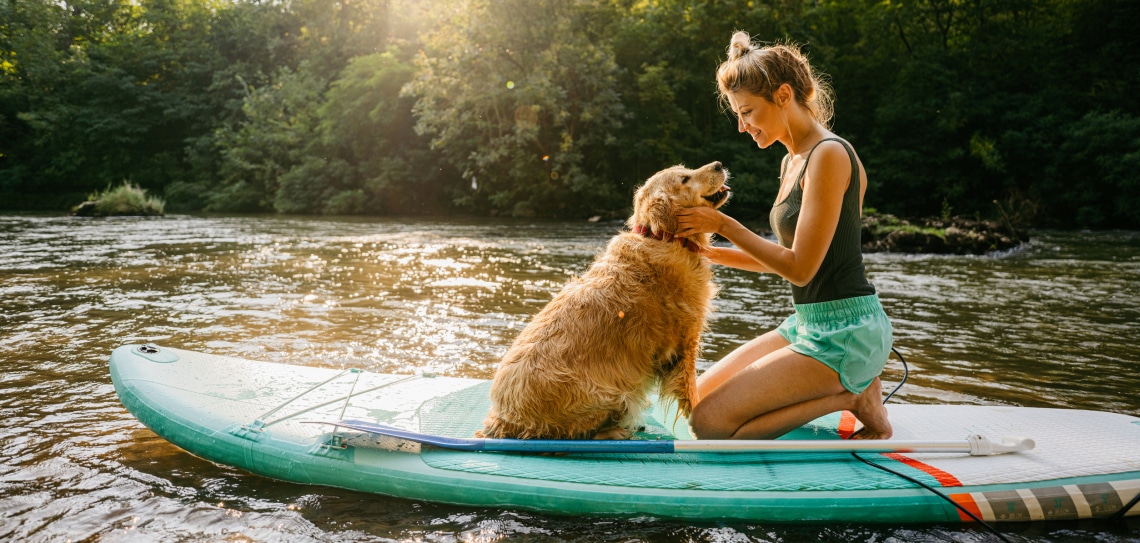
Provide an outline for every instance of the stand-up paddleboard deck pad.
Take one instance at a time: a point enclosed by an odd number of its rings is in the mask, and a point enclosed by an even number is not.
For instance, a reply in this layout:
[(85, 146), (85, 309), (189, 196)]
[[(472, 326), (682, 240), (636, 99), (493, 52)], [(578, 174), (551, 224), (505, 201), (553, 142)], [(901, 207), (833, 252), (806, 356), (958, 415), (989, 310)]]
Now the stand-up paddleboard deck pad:
[[(357, 419), (439, 436), (471, 437), (480, 427), (489, 405), (490, 381), (422, 375), (391, 375), (260, 362), (162, 347), (127, 345), (112, 352), (109, 369), (119, 397), (128, 410), (155, 433), (196, 456), (272, 478), (301, 483), (326, 485), (411, 499), (474, 506), (514, 508), (563, 514), (650, 515), (668, 518), (762, 520), (780, 522), (858, 521), (863, 522), (932, 522), (969, 520), (968, 516), (927, 489), (840, 452), (769, 452), (630, 454), (585, 453), (542, 455), (454, 451), (309, 422)], [(961, 440), (972, 434), (1031, 437), (1037, 444), (1034, 450), (997, 456), (972, 456), (956, 453), (860, 453), (862, 457), (930, 485), (985, 521), (1018, 521), (1109, 517), (1140, 493), (1140, 418), (1095, 411), (990, 406), (888, 405), (896, 440)], [(647, 413), (641, 439), (689, 440), (687, 424), (666, 406), (655, 404)], [(784, 437), (799, 440), (838, 440), (855, 431), (855, 419), (845, 412), (820, 418)], [(1140, 515), (1140, 505), (1127, 514)]]

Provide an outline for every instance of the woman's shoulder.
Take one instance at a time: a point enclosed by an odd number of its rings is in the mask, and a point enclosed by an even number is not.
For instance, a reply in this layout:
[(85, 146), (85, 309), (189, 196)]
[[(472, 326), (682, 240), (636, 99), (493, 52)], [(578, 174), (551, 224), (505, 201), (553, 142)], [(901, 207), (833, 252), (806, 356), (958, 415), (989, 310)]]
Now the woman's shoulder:
[(807, 177), (813, 179), (832, 179), (836, 181), (845, 183), (851, 177), (854, 149), (845, 140), (835, 137), (833, 138), (826, 138), (818, 143), (813, 151), (808, 166)]
[(821, 152), (830, 154), (839, 153), (846, 155), (848, 151), (854, 154), (854, 146), (844, 138), (829, 133), (817, 143), (814, 150), (817, 154)]
[(809, 167), (823, 163), (845, 162), (849, 164), (851, 157), (855, 154), (854, 147), (847, 141), (837, 137), (829, 137), (823, 139), (815, 145), (811, 153), (811, 158)]

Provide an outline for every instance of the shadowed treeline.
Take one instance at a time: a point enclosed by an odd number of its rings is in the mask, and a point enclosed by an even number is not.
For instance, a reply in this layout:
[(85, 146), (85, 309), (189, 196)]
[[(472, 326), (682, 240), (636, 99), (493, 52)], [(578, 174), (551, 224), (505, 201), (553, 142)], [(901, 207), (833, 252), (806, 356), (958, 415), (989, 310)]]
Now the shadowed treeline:
[(765, 216), (775, 194), (781, 148), (758, 152), (717, 102), (712, 76), (734, 29), (748, 30), (757, 40), (795, 40), (830, 78), (837, 95), (835, 130), (856, 145), (871, 177), (867, 205), (898, 216), (959, 215), (1062, 227), (1140, 227), (1140, 110), (1132, 94), (1140, 84), (1140, 3), (1130, 0), (718, 0), (136, 0), (0, 0), (0, 209), (68, 209), (93, 192), (128, 181), (164, 198), (168, 210), (348, 214), (469, 213), (504, 216), (573, 217), (626, 213), (632, 188), (662, 166), (722, 161), (734, 172), (732, 214), (744, 218)]

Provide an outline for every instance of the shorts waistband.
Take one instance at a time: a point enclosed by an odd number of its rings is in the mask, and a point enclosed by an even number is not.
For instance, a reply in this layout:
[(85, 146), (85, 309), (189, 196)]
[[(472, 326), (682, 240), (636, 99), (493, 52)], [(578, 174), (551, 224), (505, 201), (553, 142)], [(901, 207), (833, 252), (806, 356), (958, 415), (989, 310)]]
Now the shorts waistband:
[(868, 295), (824, 302), (805, 304), (796, 304), (794, 308), (798, 319), (805, 322), (827, 322), (839, 319), (863, 317), (883, 310), (877, 294)]

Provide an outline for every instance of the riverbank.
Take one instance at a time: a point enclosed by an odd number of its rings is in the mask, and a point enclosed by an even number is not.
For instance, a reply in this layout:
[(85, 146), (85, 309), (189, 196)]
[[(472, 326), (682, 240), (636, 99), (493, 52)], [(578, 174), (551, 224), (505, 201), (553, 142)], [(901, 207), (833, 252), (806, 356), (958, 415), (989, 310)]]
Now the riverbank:
[(926, 253), (938, 254), (975, 255), (1012, 249), (1029, 241), (1028, 233), (1003, 222), (969, 219), (961, 217), (915, 219), (911, 220), (901, 219), (889, 214), (865, 213), (863, 218), (862, 241), (864, 252)]
[[(979, 255), (1012, 249), (1030, 241), (1029, 231), (1016, 228), (1003, 222), (969, 219), (963, 217), (906, 219), (865, 209), (862, 221), (861, 241), (863, 253), (947, 254), (952, 255)], [(754, 231), (769, 238), (774, 236), (766, 222), (745, 224)]]

